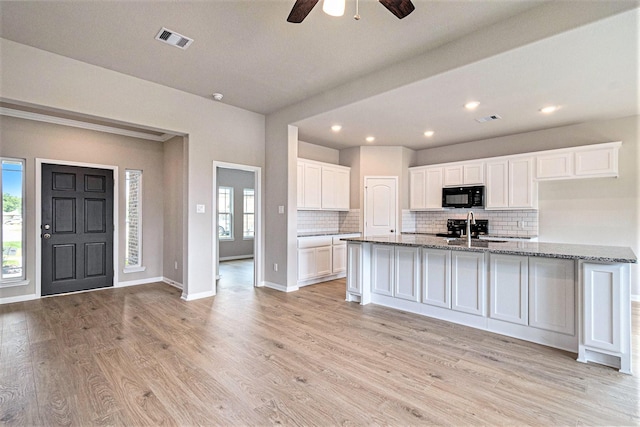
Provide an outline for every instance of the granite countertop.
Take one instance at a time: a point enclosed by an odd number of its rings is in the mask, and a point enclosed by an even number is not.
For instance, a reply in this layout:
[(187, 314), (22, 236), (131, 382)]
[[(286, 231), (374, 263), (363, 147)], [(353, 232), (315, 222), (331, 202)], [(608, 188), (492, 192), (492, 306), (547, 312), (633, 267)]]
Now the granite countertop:
[(362, 234), (359, 232), (302, 232), (297, 234), (297, 237), (309, 237), (330, 236), (336, 236), (351, 235), (355, 234), (360, 235)]
[(345, 238), (346, 241), (384, 244), (400, 246), (409, 246), (453, 250), (545, 257), (552, 258), (575, 259), (604, 262), (637, 263), (637, 258), (633, 251), (628, 247), (558, 243), (518, 241), (510, 241), (496, 242), (489, 240), (472, 239), (472, 246), (468, 248), (466, 239), (447, 240), (447, 238), (421, 234), (402, 234), (395, 236)]
[[(486, 234), (480, 235), (480, 239), (511, 239), (528, 240), (533, 239), (539, 236), (520, 236), (508, 235)], [(432, 236), (439, 237), (434, 233), (410, 232), (403, 232), (400, 234), (411, 235), (417, 235)], [(442, 232), (443, 235), (446, 232)]]

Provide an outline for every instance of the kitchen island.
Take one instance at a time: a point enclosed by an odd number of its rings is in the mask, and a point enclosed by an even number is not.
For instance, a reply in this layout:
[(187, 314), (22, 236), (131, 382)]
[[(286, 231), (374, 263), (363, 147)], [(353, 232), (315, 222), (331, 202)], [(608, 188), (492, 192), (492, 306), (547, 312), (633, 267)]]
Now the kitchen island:
[(577, 353), (577, 361), (598, 363), (614, 367), (625, 373), (631, 374), (631, 309), (629, 264), (638, 262), (631, 248), (622, 247), (535, 242), (482, 240), (473, 239), (470, 245), (465, 239), (448, 239), (434, 236), (409, 234), (385, 237), (347, 238), (347, 279), (346, 300), (363, 304), (373, 303), (473, 327)]

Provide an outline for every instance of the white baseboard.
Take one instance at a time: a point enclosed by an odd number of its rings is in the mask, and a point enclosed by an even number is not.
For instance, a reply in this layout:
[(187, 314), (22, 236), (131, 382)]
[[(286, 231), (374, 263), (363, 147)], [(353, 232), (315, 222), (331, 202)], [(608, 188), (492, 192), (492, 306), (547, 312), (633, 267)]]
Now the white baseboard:
[(254, 257), (254, 255), (252, 254), (250, 255), (243, 255), (235, 256), (221, 257), (220, 256), (219, 261), (227, 261), (245, 259), (253, 259)]
[(182, 290), (184, 289), (182, 283), (177, 282), (173, 280), (169, 279), (165, 277), (162, 277), (162, 282), (179, 289)]
[(117, 287), (121, 287), (134, 286), (145, 284), (160, 282), (163, 282), (163, 277), (152, 277), (154, 278), (149, 278), (129, 281), (117, 282), (119, 283), (115, 286)]
[(289, 292), (298, 291), (300, 287), (296, 286), (289, 287), (271, 282), (265, 281), (263, 281), (260, 286), (262, 286), (273, 289), (283, 292)]
[(185, 300), (186, 301), (191, 301), (204, 298), (215, 296), (215, 292), (213, 290), (209, 291), (192, 294), (186, 294), (183, 292), (181, 299)]
[(9, 297), (0, 298), (0, 305), (27, 301), (39, 299), (39, 297), (35, 294), (31, 294), (27, 295), (23, 295), (19, 296)]
[(638, 302), (640, 302), (640, 295), (633, 295), (632, 293), (631, 297), (631, 301)]

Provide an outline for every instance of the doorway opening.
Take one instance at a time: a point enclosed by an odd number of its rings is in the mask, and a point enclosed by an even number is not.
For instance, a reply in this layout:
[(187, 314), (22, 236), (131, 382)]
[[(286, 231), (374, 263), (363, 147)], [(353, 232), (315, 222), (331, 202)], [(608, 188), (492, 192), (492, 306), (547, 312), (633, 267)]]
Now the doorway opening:
[(220, 289), (233, 291), (258, 286), (260, 282), (260, 178), (260, 168), (244, 165), (214, 162), (214, 221), (215, 245), (213, 253), (215, 269), (214, 274), (216, 282), (215, 293)]

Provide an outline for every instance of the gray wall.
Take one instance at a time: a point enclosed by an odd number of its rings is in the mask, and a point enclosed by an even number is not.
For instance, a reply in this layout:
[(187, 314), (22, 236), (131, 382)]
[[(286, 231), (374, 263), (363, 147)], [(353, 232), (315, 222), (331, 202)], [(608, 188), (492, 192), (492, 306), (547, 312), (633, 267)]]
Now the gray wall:
[[(1, 144), (0, 155), (26, 159), (26, 246), (27, 250), (26, 271), (30, 283), (28, 287), (0, 288), (0, 298), (31, 294), (35, 293), (35, 244), (37, 224), (35, 222), (35, 158), (54, 159), (106, 165), (119, 167), (119, 209), (118, 213), (119, 239), (119, 257), (117, 265), (119, 282), (139, 280), (163, 276), (162, 254), (163, 240), (163, 147), (162, 143), (23, 119), (0, 116), (0, 138)], [(126, 168), (143, 170), (143, 229), (142, 264), (147, 271), (124, 274), (125, 228), (125, 172)]]
[(184, 159), (185, 143), (183, 137), (174, 137), (164, 143), (164, 175), (163, 179), (164, 187), (163, 191), (164, 201), (164, 228), (163, 251), (163, 276), (168, 279), (179, 284), (183, 284), (184, 265), (183, 260), (184, 221), (185, 191), (184, 173), (185, 165)]
[(340, 153), (338, 150), (309, 143), (302, 141), (298, 141), (298, 157), (300, 158), (334, 164), (339, 164)]
[(237, 258), (244, 257), (248, 258), (253, 257), (254, 249), (254, 239), (243, 239), (243, 189), (247, 188), (254, 189), (255, 175), (253, 172), (222, 168), (218, 168), (217, 179), (217, 186), (232, 187), (234, 194), (233, 198), (234, 206), (233, 224), (234, 232), (234, 240), (219, 240), (219, 256), (222, 261), (225, 258)]

